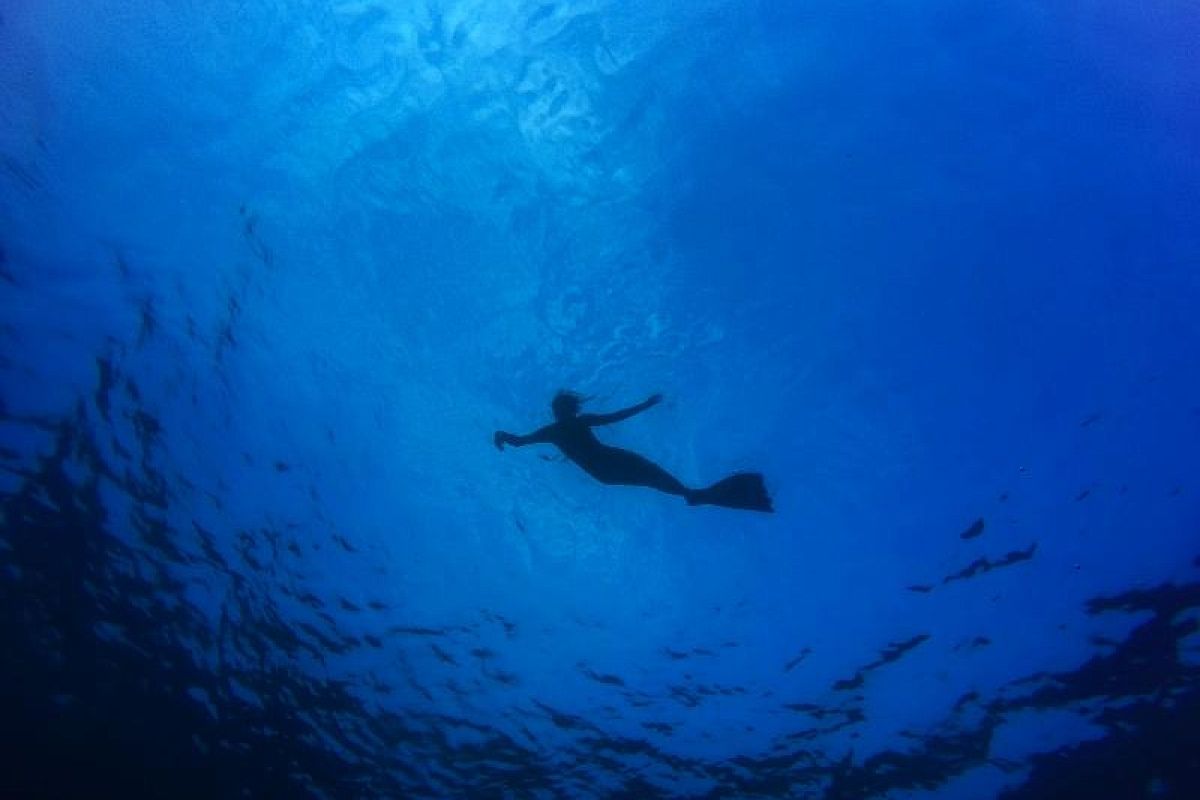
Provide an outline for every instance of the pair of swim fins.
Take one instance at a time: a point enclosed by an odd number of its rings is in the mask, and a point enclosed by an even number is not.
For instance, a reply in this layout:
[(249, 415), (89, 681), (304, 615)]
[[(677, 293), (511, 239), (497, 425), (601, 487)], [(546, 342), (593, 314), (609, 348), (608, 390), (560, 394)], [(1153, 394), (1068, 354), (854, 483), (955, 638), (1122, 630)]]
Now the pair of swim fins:
[(706, 488), (692, 491), (686, 498), (689, 505), (711, 505), (737, 509), (770, 512), (774, 511), (771, 499), (766, 489), (762, 474), (755, 472), (744, 472), (732, 475)]

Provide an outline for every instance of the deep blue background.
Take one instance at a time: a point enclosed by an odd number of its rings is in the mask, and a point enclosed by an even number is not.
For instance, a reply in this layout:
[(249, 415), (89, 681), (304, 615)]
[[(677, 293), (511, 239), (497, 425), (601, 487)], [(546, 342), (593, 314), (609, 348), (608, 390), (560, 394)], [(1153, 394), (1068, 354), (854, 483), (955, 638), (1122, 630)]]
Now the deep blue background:
[[(1006, 788), (1023, 796), (1189, 796), (1197, 780), (1197, 656), (1200, 376), (1200, 14), (1191, 3), (213, 3), (0, 1), (0, 474), (6, 687), (14, 787), (72, 794), (71, 773), (129, 794), (398, 796), (991, 796)], [(692, 507), (646, 490), (599, 486), (551, 452), (493, 450), (491, 431), (535, 429), (561, 386), (588, 394), (590, 410), (614, 410), (662, 391), (664, 405), (600, 434), (701, 485), (741, 468), (764, 471), (778, 510), (771, 516)]]

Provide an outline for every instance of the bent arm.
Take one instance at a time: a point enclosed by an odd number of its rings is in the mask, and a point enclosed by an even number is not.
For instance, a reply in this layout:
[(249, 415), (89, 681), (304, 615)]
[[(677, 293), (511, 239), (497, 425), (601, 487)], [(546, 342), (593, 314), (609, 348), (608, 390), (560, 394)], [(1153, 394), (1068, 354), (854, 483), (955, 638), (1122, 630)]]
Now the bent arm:
[(589, 414), (581, 415), (580, 420), (589, 426), (605, 425), (622, 421), (646, 410), (661, 401), (661, 395), (656, 394), (639, 404), (608, 414)]
[(506, 444), (519, 447), (531, 444), (553, 442), (553, 424), (543, 427), (527, 435), (518, 435), (503, 431), (496, 431), (493, 438), (495, 446), (501, 450)]

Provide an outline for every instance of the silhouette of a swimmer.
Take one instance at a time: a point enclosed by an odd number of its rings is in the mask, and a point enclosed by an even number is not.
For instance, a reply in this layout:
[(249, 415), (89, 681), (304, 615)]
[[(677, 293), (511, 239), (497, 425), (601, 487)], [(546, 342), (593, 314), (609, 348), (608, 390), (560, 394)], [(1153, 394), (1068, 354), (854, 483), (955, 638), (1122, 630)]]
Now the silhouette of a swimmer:
[(638, 454), (601, 443), (592, 432), (591, 428), (625, 420), (659, 403), (662, 398), (658, 393), (639, 404), (610, 414), (579, 414), (583, 398), (573, 392), (559, 391), (551, 405), (556, 421), (525, 436), (502, 431), (495, 432), (493, 439), (495, 446), (502, 451), (505, 445), (553, 444), (568, 458), (603, 484), (644, 486), (684, 497), (689, 505), (712, 505), (768, 512), (774, 511), (760, 473), (737, 473), (703, 489), (690, 489), (661, 467)]

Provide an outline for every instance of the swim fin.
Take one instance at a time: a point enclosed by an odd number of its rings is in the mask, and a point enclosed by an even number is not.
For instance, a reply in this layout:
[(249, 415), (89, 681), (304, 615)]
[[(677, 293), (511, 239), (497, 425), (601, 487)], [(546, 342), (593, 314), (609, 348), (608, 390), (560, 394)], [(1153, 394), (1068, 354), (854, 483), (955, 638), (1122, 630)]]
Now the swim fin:
[(712, 505), (739, 509), (769, 512), (774, 512), (771, 499), (764, 484), (763, 477), (760, 473), (738, 473), (721, 480), (709, 487), (691, 492), (687, 497), (688, 505)]

